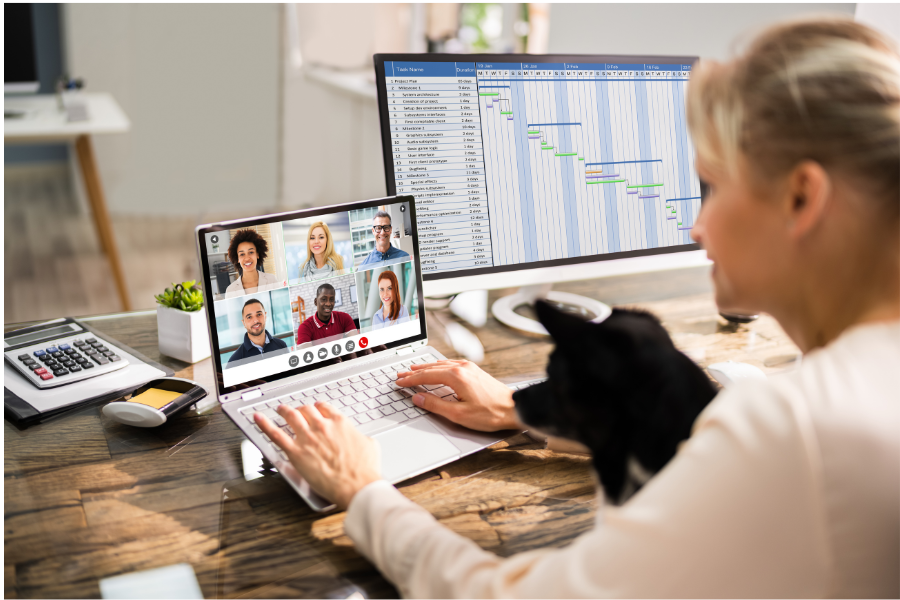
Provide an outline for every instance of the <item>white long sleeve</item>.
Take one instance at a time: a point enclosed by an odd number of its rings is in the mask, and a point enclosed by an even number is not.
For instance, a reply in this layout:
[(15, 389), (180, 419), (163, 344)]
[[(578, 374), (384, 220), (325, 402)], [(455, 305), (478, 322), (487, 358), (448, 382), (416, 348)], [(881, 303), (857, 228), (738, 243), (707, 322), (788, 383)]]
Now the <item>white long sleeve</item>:
[(385, 482), (373, 483), (353, 498), (344, 527), (357, 546), (408, 597), (680, 597), (897, 596), (900, 589), (900, 464), (900, 326), (893, 324), (855, 328), (824, 350), (808, 355), (801, 370), (763, 384), (745, 384), (720, 395), (698, 419), (693, 436), (670, 463), (623, 507), (601, 507), (594, 528), (564, 549), (537, 550), (502, 559), (447, 529)]

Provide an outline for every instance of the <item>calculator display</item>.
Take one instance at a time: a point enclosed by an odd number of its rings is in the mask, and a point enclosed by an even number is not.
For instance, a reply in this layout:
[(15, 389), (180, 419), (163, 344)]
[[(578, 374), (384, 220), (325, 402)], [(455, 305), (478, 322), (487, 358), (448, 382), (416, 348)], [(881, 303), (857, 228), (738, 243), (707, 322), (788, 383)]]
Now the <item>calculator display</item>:
[(69, 323), (64, 325), (55, 327), (13, 337), (5, 337), (4, 340), (7, 346), (16, 346), (22, 344), (40, 340), (49, 339), (63, 335), (70, 335), (75, 331), (80, 331), (80, 328), (75, 328)]

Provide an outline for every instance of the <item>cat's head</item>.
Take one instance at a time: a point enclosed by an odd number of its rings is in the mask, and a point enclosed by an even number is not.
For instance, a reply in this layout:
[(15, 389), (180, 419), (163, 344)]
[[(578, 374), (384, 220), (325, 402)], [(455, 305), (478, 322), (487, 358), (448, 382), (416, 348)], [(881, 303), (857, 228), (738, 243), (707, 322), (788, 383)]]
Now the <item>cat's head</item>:
[(526, 424), (547, 434), (580, 442), (591, 450), (595, 468), (608, 495), (615, 500), (620, 496), (626, 480), (629, 460), (636, 460), (645, 471), (655, 474), (673, 456), (679, 442), (687, 438), (695, 418), (715, 394), (715, 389), (700, 369), (677, 349), (656, 317), (644, 311), (615, 309), (602, 323), (591, 323), (577, 316), (560, 311), (547, 302), (537, 301), (537, 316), (557, 344), (548, 364), (546, 382), (518, 391), (513, 396), (520, 419)]

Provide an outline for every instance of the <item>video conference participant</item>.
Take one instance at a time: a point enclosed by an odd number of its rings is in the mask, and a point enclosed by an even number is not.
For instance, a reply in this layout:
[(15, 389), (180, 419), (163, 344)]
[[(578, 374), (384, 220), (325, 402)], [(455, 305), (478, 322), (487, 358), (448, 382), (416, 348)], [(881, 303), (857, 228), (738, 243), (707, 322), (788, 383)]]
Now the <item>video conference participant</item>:
[(231, 356), (228, 361), (228, 366), (237, 361), (270, 352), (287, 348), (287, 344), (282, 340), (270, 335), (265, 328), (267, 315), (265, 310), (260, 300), (253, 298), (245, 303), (242, 309), (242, 322), (246, 330), (243, 343)]
[(392, 231), (391, 218), (387, 212), (379, 210), (374, 216), (372, 229), (375, 236), (375, 248), (363, 261), (360, 265), (360, 268), (376, 266), (383, 266), (403, 261), (409, 259), (409, 254), (402, 250), (394, 247), (390, 244), (390, 240)]
[(410, 318), (409, 312), (400, 300), (400, 291), (397, 277), (392, 271), (388, 270), (379, 274), (377, 282), (379, 294), (382, 301), (382, 306), (372, 317), (372, 329), (382, 329), (400, 323), (408, 322)]
[(301, 344), (357, 331), (352, 317), (346, 313), (333, 310), (336, 299), (335, 289), (331, 284), (325, 283), (317, 288), (314, 304), (317, 310), (314, 314), (299, 325), (297, 335), (297, 344)]
[(314, 281), (335, 275), (344, 270), (343, 257), (335, 251), (332, 234), (326, 223), (319, 221), (311, 224), (307, 238), (307, 260), (301, 265), (299, 276), (302, 281)]
[(228, 251), (228, 258), (239, 273), (239, 277), (226, 288), (225, 299), (237, 297), (247, 294), (261, 292), (280, 287), (281, 283), (274, 274), (265, 273), (257, 269), (267, 257), (268, 245), (265, 239), (256, 232), (250, 229), (244, 229), (239, 231), (232, 237)]

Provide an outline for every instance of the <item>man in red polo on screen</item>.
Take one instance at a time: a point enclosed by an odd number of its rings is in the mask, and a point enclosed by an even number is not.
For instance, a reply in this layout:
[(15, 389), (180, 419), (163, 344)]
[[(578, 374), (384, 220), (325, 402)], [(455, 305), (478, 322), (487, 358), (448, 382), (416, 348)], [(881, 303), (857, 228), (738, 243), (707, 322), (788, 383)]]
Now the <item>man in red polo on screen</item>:
[(297, 338), (298, 345), (313, 341), (340, 336), (347, 334), (353, 335), (357, 333), (356, 326), (351, 316), (346, 313), (333, 310), (336, 298), (335, 288), (326, 282), (318, 286), (314, 303), (317, 309), (316, 313), (301, 323), (298, 329)]

